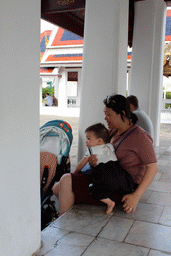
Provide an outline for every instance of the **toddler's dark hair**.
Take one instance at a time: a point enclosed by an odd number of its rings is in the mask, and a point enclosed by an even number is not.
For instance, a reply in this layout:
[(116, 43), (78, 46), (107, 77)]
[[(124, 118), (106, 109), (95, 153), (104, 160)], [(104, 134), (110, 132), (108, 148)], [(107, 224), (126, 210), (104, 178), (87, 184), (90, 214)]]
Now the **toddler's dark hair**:
[(101, 123), (97, 123), (97, 124), (92, 125), (88, 127), (85, 131), (85, 133), (88, 132), (94, 132), (94, 133), (97, 139), (98, 138), (102, 138), (105, 143), (108, 143), (109, 141), (109, 132), (107, 128), (102, 124)]

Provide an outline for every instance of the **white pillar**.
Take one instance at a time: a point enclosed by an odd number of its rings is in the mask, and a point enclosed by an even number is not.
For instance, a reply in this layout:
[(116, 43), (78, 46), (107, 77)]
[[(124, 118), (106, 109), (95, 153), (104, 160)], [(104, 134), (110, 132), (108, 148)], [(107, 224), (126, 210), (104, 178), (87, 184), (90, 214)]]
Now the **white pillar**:
[(66, 111), (67, 107), (67, 103), (66, 90), (66, 84), (67, 80), (66, 76), (66, 72), (64, 68), (61, 68), (61, 73), (62, 77), (59, 80), (59, 84), (58, 99), (58, 107), (59, 113), (61, 110), (61, 113), (65, 113), (63, 112)]
[(39, 126), (39, 88), (40, 80), (39, 76), (40, 66), (40, 0), (25, 0), (21, 1), (15, 0), (10, 0), (6, 1), (1, 1), (0, 14), (1, 33), (0, 48), (0, 93), (1, 97), (0, 106), (0, 116), (1, 120), (0, 127), (0, 255), (31, 256), (40, 246), (40, 179)]
[(42, 104), (42, 78), (40, 78), (40, 82), (39, 95), (39, 100), (40, 106), (39, 106), (41, 110)]
[(61, 68), (55, 68), (54, 71), (55, 75), (56, 73), (54, 84), (54, 95), (58, 100), (58, 96), (59, 82), (59, 69)]
[(79, 131), (79, 160), (82, 156), (85, 149), (85, 132), (86, 127), (97, 122), (101, 122), (105, 123), (103, 109), (104, 107), (103, 100), (108, 95), (115, 93), (126, 95), (126, 84), (127, 62), (127, 49), (128, 27), (128, 0), (108, 0), (104, 1), (94, 0), (87, 0), (86, 3), (84, 36), (83, 65), (82, 73), (81, 94), (80, 120)]
[(133, 38), (132, 59), (130, 76), (129, 83), (129, 95), (136, 95), (139, 101), (140, 108), (141, 108), (148, 114), (152, 121), (154, 126), (154, 145), (159, 146), (160, 122), (161, 102), (162, 98), (163, 78), (163, 63), (164, 45), (165, 31), (166, 9), (166, 2), (159, 0), (147, 0), (149, 1), (136, 2), (135, 6), (135, 10), (134, 33)]

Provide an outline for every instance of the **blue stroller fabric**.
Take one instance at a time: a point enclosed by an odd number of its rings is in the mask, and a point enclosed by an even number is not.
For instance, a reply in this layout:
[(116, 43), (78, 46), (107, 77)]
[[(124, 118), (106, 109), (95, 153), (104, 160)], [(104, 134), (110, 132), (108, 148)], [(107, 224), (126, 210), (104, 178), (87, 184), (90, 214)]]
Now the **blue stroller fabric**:
[(72, 133), (72, 129), (70, 125), (66, 122), (62, 120), (54, 120), (48, 122), (40, 128), (40, 152), (49, 152), (54, 154), (57, 158), (58, 165), (60, 165), (63, 156), (67, 157), (69, 154), (73, 138)]

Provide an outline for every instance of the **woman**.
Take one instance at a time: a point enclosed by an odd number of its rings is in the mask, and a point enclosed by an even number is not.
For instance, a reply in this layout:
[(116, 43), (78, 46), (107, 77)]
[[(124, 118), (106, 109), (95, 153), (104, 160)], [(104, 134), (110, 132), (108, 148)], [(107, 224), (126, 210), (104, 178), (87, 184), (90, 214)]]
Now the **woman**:
[[(116, 154), (121, 166), (130, 174), (133, 179), (135, 190), (131, 193), (124, 195), (121, 188), (111, 199), (116, 202), (119, 199), (123, 205), (123, 208), (126, 213), (134, 213), (141, 197), (151, 183), (158, 170), (156, 155), (155, 155), (152, 138), (148, 133), (137, 125), (136, 126), (137, 116), (130, 111), (130, 105), (128, 100), (123, 95), (112, 95), (107, 97), (104, 101), (105, 107), (104, 109), (105, 117), (111, 136), (111, 142), (114, 146)], [(59, 200), (59, 207), (60, 211), (59, 214), (61, 215), (69, 209), (76, 203), (85, 203), (102, 205), (103, 203), (91, 197), (89, 193), (89, 177), (85, 175), (74, 173), (66, 174), (61, 178), (60, 182), (54, 185), (53, 192)], [(92, 155), (89, 161), (90, 165), (95, 167), (97, 160), (96, 156)]]

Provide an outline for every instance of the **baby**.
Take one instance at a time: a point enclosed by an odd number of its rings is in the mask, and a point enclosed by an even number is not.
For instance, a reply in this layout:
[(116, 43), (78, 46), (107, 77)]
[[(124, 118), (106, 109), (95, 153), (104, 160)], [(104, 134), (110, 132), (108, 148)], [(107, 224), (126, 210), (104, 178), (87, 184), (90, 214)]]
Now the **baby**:
[[(115, 156), (113, 145), (110, 143), (108, 143), (109, 139), (109, 134), (107, 129), (103, 124), (99, 123), (96, 124), (89, 127), (85, 130), (86, 136), (86, 145), (88, 149), (83, 158), (81, 159), (76, 168), (75, 173), (80, 173), (88, 175), (92, 175), (93, 173), (93, 168), (89, 165), (88, 161), (91, 154), (95, 154), (97, 156), (98, 160), (97, 164), (102, 163), (106, 163), (110, 161), (117, 161), (116, 154)], [(107, 198), (103, 198), (99, 200), (106, 204), (107, 204), (107, 208), (106, 213), (110, 215), (115, 205), (115, 202), (113, 201), (108, 197)], [(89, 184), (90, 190), (93, 185), (93, 184)]]

